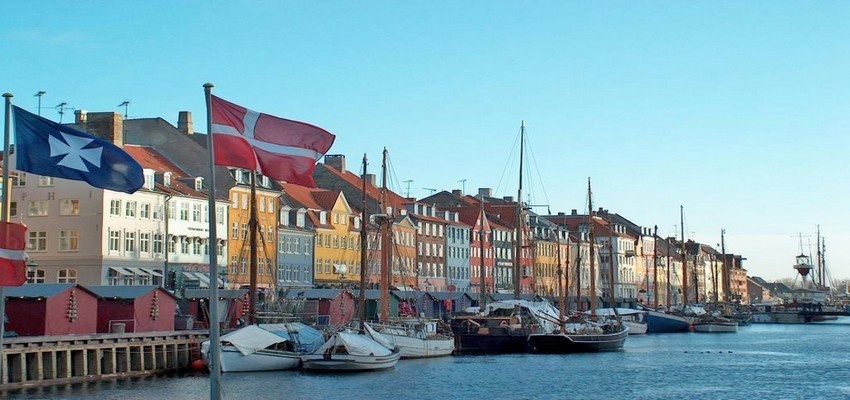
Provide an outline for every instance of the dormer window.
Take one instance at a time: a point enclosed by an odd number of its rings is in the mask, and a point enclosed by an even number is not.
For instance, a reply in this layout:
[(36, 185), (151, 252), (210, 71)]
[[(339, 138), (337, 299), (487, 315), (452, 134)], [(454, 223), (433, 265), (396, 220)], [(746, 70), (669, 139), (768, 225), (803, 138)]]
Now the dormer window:
[(153, 190), (155, 186), (155, 171), (150, 169), (144, 169), (144, 187), (149, 190)]
[(171, 187), (172, 173), (170, 172), (165, 172), (163, 176), (163, 185), (167, 187)]
[(322, 225), (326, 225), (327, 223), (327, 212), (325, 211), (321, 211), (319, 215), (320, 219), (320, 222)]
[(203, 177), (196, 177), (194, 181), (195, 190), (197, 191), (201, 191), (203, 188)]
[(300, 228), (304, 228), (306, 224), (305, 225), (306, 213), (307, 211), (303, 209), (299, 209), (297, 212), (296, 217), (296, 226)]

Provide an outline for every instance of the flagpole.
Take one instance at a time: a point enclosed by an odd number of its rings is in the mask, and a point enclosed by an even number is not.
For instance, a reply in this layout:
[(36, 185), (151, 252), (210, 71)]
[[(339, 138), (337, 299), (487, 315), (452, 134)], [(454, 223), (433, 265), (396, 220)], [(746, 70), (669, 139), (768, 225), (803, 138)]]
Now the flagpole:
[(220, 331), (218, 309), (218, 277), (217, 254), (216, 215), (215, 190), (215, 174), (214, 153), (212, 135), (211, 90), (215, 85), (205, 82), (204, 86), (207, 111), (207, 143), (210, 167), (208, 204), (209, 222), (209, 271), (210, 275), (209, 296), (209, 314), (210, 318), (209, 339), (210, 343), (208, 360), (210, 375), (210, 400), (221, 400), (221, 389), (220, 380), (221, 376), (220, 359)]
[[(0, 202), (2, 205), (2, 212), (0, 212), (0, 222), (8, 222), (9, 216), (9, 195), (10, 191), (9, 172), (9, 162), (11, 127), (11, 99), (14, 95), (10, 93), (5, 93), (2, 95), (5, 99), (5, 116), (4, 137), (3, 160), (2, 183), (2, 192), (0, 195)], [(5, 286), (0, 285), (0, 385), (5, 384), (7, 381), (4, 368), (5, 362), (4, 345), (5, 325), (6, 321), (5, 304)]]

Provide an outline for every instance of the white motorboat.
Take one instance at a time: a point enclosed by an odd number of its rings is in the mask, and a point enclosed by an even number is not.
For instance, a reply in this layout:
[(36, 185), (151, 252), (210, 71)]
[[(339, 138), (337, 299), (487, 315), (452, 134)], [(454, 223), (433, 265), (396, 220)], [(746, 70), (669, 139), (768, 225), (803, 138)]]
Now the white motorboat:
[(455, 341), (454, 336), (437, 332), (437, 321), (417, 318), (413, 318), (388, 323), (375, 325), (381, 335), (385, 337), (399, 349), (402, 359), (439, 357), (451, 355), (455, 348)]

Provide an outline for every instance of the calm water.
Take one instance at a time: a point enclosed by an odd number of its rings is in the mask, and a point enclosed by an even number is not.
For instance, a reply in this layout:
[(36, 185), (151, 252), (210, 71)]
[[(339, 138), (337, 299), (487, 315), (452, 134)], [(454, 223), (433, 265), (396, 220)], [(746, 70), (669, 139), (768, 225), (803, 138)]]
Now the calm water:
[[(315, 375), (297, 372), (223, 374), (224, 399), (474, 399), (846, 399), (850, 399), (850, 318), (844, 317), (834, 323), (821, 325), (754, 325), (742, 327), (737, 334), (665, 334), (629, 337), (622, 352), (594, 354), (557, 355), (517, 355), (448, 357), (432, 360), (404, 360), (392, 371), (344, 375)], [(12, 399), (209, 399), (209, 383), (206, 374), (184, 376), (154, 377), (73, 385), (5, 394)]]

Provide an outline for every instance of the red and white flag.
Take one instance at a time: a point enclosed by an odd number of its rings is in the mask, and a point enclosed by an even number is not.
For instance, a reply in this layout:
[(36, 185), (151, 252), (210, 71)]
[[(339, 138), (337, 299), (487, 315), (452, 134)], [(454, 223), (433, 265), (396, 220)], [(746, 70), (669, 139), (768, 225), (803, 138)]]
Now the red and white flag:
[(335, 136), (321, 128), (305, 123), (281, 118), (253, 111), (214, 96), (211, 96), (212, 131), (214, 144), (214, 164), (242, 168), (256, 171), (272, 179), (314, 188), (315, 183), (312, 177), (316, 162), (327, 152), (335, 140)]
[(25, 251), (26, 243), (26, 226), (16, 223), (0, 222), (0, 286), (20, 286), (27, 282), (25, 257), (26, 255)]

